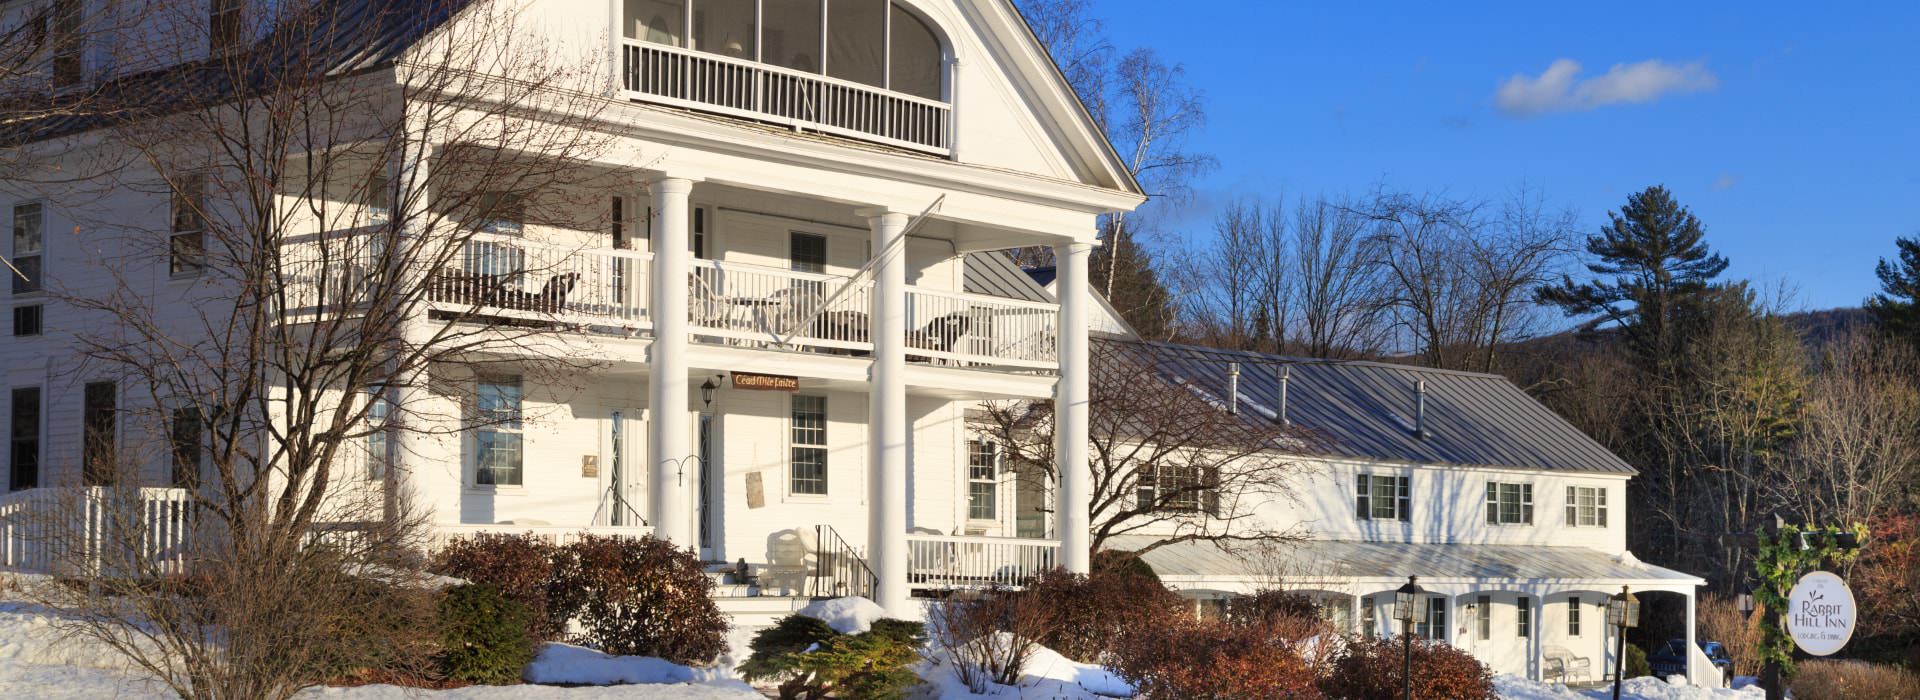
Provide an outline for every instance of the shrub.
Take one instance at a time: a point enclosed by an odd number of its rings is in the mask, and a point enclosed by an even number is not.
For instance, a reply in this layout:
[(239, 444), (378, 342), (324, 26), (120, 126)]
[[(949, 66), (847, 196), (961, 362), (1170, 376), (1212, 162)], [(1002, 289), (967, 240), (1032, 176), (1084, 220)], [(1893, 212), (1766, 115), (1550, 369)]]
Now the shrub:
[[(1325, 673), (1318, 687), (1330, 700), (1390, 700), (1402, 697), (1403, 669), (1403, 644), (1400, 638), (1369, 639), (1352, 635), (1328, 650), (1330, 657), (1324, 660)], [(1412, 690), (1415, 697), (1457, 700), (1498, 700), (1493, 688), (1491, 670), (1468, 653), (1440, 642), (1416, 641), (1412, 648), (1412, 666), (1417, 672), (1413, 674)]]
[(432, 570), (440, 574), (492, 585), (507, 599), (519, 604), (527, 612), (528, 634), (536, 640), (555, 641), (563, 639), (569, 616), (557, 613), (549, 604), (549, 590), (553, 582), (554, 558), (558, 548), (547, 541), (528, 534), (518, 535), (483, 533), (450, 542), (434, 556)]
[(1811, 660), (1798, 664), (1798, 670), (1789, 682), (1793, 696), (1803, 698), (1845, 698), (1849, 700), (1896, 700), (1914, 697), (1915, 689), (1920, 689), (1920, 675), (1893, 665), (1840, 660)]
[(622, 538), (587, 536), (566, 546), (555, 557), (553, 579), (548, 595), (549, 615), (563, 620), (577, 618), (584, 631), (577, 641), (609, 654), (654, 656), (685, 665), (707, 665), (726, 650), (727, 620), (711, 598), (713, 585), (696, 555), (655, 537)]
[(1269, 589), (1231, 599), (1226, 606), (1226, 618), (1229, 623), (1239, 625), (1263, 624), (1284, 618), (1318, 618), (1319, 610), (1310, 597), (1296, 592)]
[(1627, 644), (1625, 648), (1624, 678), (1633, 678), (1653, 676), (1653, 671), (1647, 659), (1647, 653), (1637, 645)]
[(1756, 675), (1760, 666), (1760, 649), (1764, 611), (1757, 608), (1750, 613), (1742, 613), (1735, 597), (1708, 593), (1701, 598), (1698, 605), (1698, 622), (1700, 639), (1720, 642), (1727, 651), (1735, 674)]
[(1028, 661), (1056, 622), (1056, 615), (1048, 607), (1044, 598), (1005, 591), (993, 590), (966, 597), (953, 598), (929, 608), (929, 632), (936, 648), (944, 653), (961, 682), (976, 694), (988, 694), (993, 685), (1013, 685), (1018, 682)]
[(869, 632), (852, 635), (840, 634), (818, 619), (792, 614), (756, 634), (750, 645), (751, 656), (739, 669), (748, 682), (779, 681), (778, 689), (781, 700), (794, 700), (832, 697), (847, 698), (897, 698), (919, 681), (909, 666), (919, 658), (918, 650), (926, 638), (923, 624), (888, 619), (876, 620)]
[(1121, 634), (1127, 631), (1166, 624), (1170, 621), (1189, 616), (1180, 598), (1153, 578), (1108, 569), (1089, 576), (1071, 574), (1058, 570), (1044, 574), (1033, 581), (1020, 596), (1033, 599), (1033, 604), (1050, 617), (1037, 639), (1044, 645), (1072, 659), (1098, 664), (1116, 645)]
[(1290, 645), (1264, 623), (1236, 624), (1190, 620), (1127, 631), (1109, 668), (1129, 682), (1144, 699), (1215, 700), (1246, 698), (1284, 698), (1314, 700), (1322, 697), (1310, 667)]
[(534, 657), (534, 641), (528, 634), (528, 612), (522, 605), (504, 596), (498, 588), (490, 584), (456, 586), (445, 591), (438, 605), (438, 621), (441, 650), (439, 658), (441, 671), (447, 678), (473, 684), (504, 685), (518, 683), (523, 671)]
[(1161, 583), (1157, 574), (1141, 556), (1131, 551), (1105, 549), (1094, 552), (1090, 561), (1091, 571), (1096, 574), (1116, 574), (1140, 577), (1150, 580), (1157, 585)]

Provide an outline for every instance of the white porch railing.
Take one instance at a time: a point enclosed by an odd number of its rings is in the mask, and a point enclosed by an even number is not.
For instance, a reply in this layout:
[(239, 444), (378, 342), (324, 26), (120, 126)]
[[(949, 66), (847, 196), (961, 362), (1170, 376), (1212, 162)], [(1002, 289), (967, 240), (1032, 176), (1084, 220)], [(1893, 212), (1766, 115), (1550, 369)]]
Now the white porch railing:
[(642, 526), (596, 526), (587, 528), (579, 527), (502, 524), (434, 524), (429, 539), (430, 549), (437, 551), (453, 540), (467, 538), (480, 534), (528, 535), (553, 545), (564, 545), (575, 542), (588, 535), (623, 538), (639, 538), (653, 533), (653, 528)]
[(924, 356), (959, 365), (994, 365), (1049, 369), (1055, 367), (1058, 305), (927, 289), (910, 288), (908, 292), (909, 356)]
[(952, 107), (945, 103), (817, 74), (626, 38), (622, 46), (624, 87), (630, 98), (796, 126), (944, 155), (950, 152), (952, 137)]
[(480, 312), (484, 315), (632, 328), (649, 328), (647, 273), (651, 258), (650, 254), (621, 250), (580, 248), (538, 243), (514, 236), (482, 234), (463, 244), (454, 265), (435, 272), (430, 278), (430, 300), (437, 306), (451, 310)]
[(909, 584), (912, 588), (938, 590), (964, 588), (1021, 587), (1040, 574), (1058, 566), (1059, 541), (1049, 540), (907, 534), (910, 559)]
[(177, 574), (187, 571), (189, 549), (199, 528), (190, 492), (180, 488), (55, 488), (33, 488), (0, 496), (0, 570), (37, 573), (125, 571), (136, 576), (142, 573)]
[(775, 346), (802, 346), (852, 352), (872, 350), (869, 336), (870, 283), (855, 283), (845, 277), (783, 270), (775, 268), (696, 259), (692, 264), (689, 297), (690, 324), (696, 329), (694, 334)]

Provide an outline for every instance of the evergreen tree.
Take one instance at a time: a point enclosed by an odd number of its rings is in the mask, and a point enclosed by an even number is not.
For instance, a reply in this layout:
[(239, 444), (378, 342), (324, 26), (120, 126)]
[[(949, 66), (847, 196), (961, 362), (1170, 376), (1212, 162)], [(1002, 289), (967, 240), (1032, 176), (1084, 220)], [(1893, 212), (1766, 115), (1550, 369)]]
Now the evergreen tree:
[(1537, 294), (1538, 301), (1559, 307), (1569, 315), (1599, 315), (1592, 325), (1615, 323), (1623, 329), (1630, 347), (1647, 368), (1657, 367), (1679, 349), (1674, 326), (1677, 318), (1706, 295), (1713, 280), (1728, 268), (1728, 261), (1704, 244), (1704, 229), (1698, 220), (1661, 185), (1633, 194), (1619, 211), (1609, 213), (1610, 222), (1586, 242), (1586, 251), (1597, 259), (1586, 266), (1596, 279), (1579, 284), (1564, 278), (1560, 284), (1543, 287)]
[(1130, 235), (1116, 236), (1106, 236), (1106, 243), (1092, 253), (1090, 281), (1094, 290), (1110, 289), (1108, 301), (1126, 322), (1146, 340), (1169, 340), (1175, 332), (1175, 312), (1171, 297), (1155, 269), (1151, 254)]
[(1867, 308), (1873, 312), (1889, 334), (1920, 346), (1920, 237), (1897, 239), (1898, 260), (1881, 259), (1876, 266), (1876, 273), (1883, 291), (1866, 301)]

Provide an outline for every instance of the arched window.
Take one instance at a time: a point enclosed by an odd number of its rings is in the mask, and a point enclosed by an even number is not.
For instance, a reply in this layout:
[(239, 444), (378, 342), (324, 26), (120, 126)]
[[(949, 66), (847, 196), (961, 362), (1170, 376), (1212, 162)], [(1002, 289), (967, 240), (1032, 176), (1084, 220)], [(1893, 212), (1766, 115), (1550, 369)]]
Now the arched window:
[(691, 49), (697, 51), (855, 82), (935, 100), (944, 97), (945, 58), (939, 35), (917, 14), (890, 0), (624, 0), (623, 35), (628, 39)]

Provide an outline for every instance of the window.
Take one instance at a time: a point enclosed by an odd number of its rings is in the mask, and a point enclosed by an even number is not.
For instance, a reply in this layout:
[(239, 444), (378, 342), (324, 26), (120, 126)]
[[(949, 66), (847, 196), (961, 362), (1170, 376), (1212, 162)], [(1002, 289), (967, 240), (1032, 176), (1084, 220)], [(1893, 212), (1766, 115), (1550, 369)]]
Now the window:
[(385, 394), (385, 387), (375, 386), (367, 390), (369, 401), (367, 420), (370, 430), (366, 437), (367, 471), (365, 478), (369, 481), (378, 481), (385, 478), (387, 466), (391, 458), (390, 451), (390, 435), (391, 429), (388, 425), (391, 401)]
[(83, 385), (83, 424), (82, 461), (83, 483), (87, 486), (104, 486), (113, 484), (117, 472), (115, 443), (117, 390), (114, 382), (96, 382)]
[(1529, 525), (1533, 524), (1533, 496), (1531, 484), (1496, 483), (1491, 481), (1487, 486), (1487, 523), (1492, 524), (1510, 524)]
[(891, 11), (888, 88), (894, 91), (933, 100), (943, 99), (943, 58), (940, 40), (931, 27), (912, 13), (897, 5)]
[(1518, 598), (1516, 636), (1522, 639), (1529, 639), (1531, 635), (1533, 609), (1530, 597), (1523, 596)]
[(478, 462), (475, 473), (475, 484), (490, 486), (521, 486), (523, 482), (522, 386), (518, 378), (481, 380), (476, 397), (477, 414), (480, 424), (476, 432)]
[(391, 180), (383, 173), (376, 172), (369, 177), (364, 195), (366, 204), (367, 221), (368, 225), (379, 226), (389, 223), (391, 218), (393, 195)]
[(45, 225), (43, 207), (40, 203), (17, 204), (13, 209), (11, 261), (18, 274), (12, 274), (12, 294), (19, 295), (41, 291), (43, 283), (43, 262)]
[(626, 38), (673, 46), (683, 46), (685, 14), (687, 9), (686, 0), (625, 0), (625, 15), (627, 19), (622, 29)]
[(180, 177), (173, 192), (171, 204), (171, 235), (169, 241), (169, 271), (176, 276), (198, 273), (205, 265), (205, 233), (206, 177), (200, 173)]
[(1142, 468), (1136, 489), (1137, 502), (1159, 512), (1173, 512), (1218, 514), (1218, 470), (1213, 468), (1167, 465), (1155, 465)]
[(242, 16), (243, 0), (211, 0), (209, 23), (209, 47), (212, 54), (220, 54), (240, 46), (243, 29)]
[(1568, 625), (1567, 632), (1569, 636), (1578, 637), (1582, 635), (1581, 622), (1581, 610), (1580, 599), (1576, 597), (1568, 599), (1567, 619)]
[[(942, 99), (945, 55), (937, 32), (915, 13), (887, 0), (623, 0), (622, 34), (626, 39), (677, 47), (856, 82), (934, 100)], [(736, 90), (723, 90), (720, 102), (737, 99)]]
[(766, 29), (762, 41), (762, 62), (807, 73), (820, 73), (823, 67), (821, 58), (823, 26), (822, 3), (818, 0), (762, 0), (762, 10)]
[(889, 0), (837, 0), (828, 4), (828, 37), (826, 73), (831, 77), (876, 86), (885, 86), (887, 25)]
[(997, 444), (987, 440), (970, 440), (968, 444), (968, 518), (978, 520), (994, 520), (997, 515), (997, 504), (996, 500), (998, 459)]
[(1415, 636), (1422, 639), (1442, 639), (1445, 635), (1448, 603), (1445, 596), (1432, 596), (1429, 601), (1427, 611), (1427, 619), (1423, 622), (1416, 622), (1414, 632)]
[(1356, 478), (1356, 514), (1361, 521), (1370, 519), (1410, 521), (1410, 477), (1360, 474)]
[(169, 433), (172, 459), (172, 484), (177, 487), (192, 488), (199, 483), (202, 462), (203, 424), (201, 413), (197, 407), (175, 408), (172, 413)]
[(1477, 640), (1487, 640), (1491, 639), (1492, 619), (1492, 610), (1491, 597), (1487, 595), (1481, 595), (1476, 597), (1475, 603)]
[(84, 17), (83, 0), (54, 0), (52, 7), (52, 33), (53, 47), (52, 66), (53, 82), (56, 87), (68, 87), (80, 83), (83, 78), (83, 59), (84, 44), (81, 31)]
[(38, 304), (18, 306), (13, 309), (13, 336), (37, 336), (43, 332), (43, 306)]
[(476, 198), (477, 214), (479, 221), (477, 228), (483, 232), (504, 235), (518, 236), (524, 233), (526, 208), (525, 197), (515, 194), (494, 193), (482, 195)]
[(11, 392), (10, 413), (9, 490), (19, 490), (37, 487), (40, 457), (41, 403), (41, 390), (37, 387), (14, 388)]
[(1372, 639), (1378, 637), (1378, 618), (1376, 605), (1372, 600), (1362, 598), (1361, 603), (1362, 622), (1361, 622), (1362, 632), (1366, 638)]
[(790, 489), (793, 494), (827, 495), (827, 434), (826, 397), (793, 394), (791, 408), (791, 444)]
[(758, 9), (756, 0), (699, 0), (694, 6), (694, 26), (692, 48), (704, 52), (717, 54), (743, 60), (755, 60), (757, 55), (755, 19)]
[(1584, 487), (1568, 486), (1566, 492), (1567, 496), (1566, 507), (1566, 521), (1569, 526), (1584, 527), (1607, 527), (1607, 513), (1606, 490), (1600, 487)]
[(827, 242), (825, 237), (821, 235), (793, 231), (790, 235), (790, 253), (791, 269), (798, 272), (815, 273), (824, 273), (827, 261)]
[(692, 233), (693, 255), (695, 259), (711, 259), (712, 255), (707, 244), (707, 239), (704, 213), (706, 209), (695, 206), (692, 210)]

